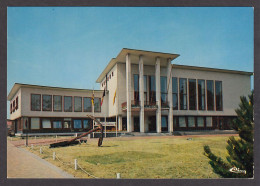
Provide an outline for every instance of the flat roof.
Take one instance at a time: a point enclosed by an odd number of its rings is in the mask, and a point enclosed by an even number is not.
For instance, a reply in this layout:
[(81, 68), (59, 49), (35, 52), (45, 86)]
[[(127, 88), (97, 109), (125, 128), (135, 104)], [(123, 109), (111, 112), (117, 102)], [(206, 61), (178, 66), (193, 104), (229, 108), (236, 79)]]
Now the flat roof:
[(142, 55), (143, 57), (144, 65), (155, 65), (155, 58), (158, 57), (161, 59), (161, 66), (166, 66), (167, 64), (167, 59), (171, 59), (172, 60), (176, 59), (176, 58), (181, 55), (177, 54), (167, 53), (150, 51), (133, 49), (125, 48), (123, 48), (117, 56), (116, 58), (112, 58), (108, 64), (95, 82), (100, 83), (107, 73), (113, 68), (115, 64), (119, 62), (124, 63), (126, 62), (126, 55), (129, 54), (130, 54), (131, 58), (131, 64), (138, 64), (139, 62), (139, 56)]
[(181, 69), (197, 70), (204, 71), (218, 72), (225, 73), (239, 74), (244, 75), (249, 75), (249, 76), (253, 75), (253, 72), (241, 71), (234, 70), (222, 69), (214, 68), (202, 67), (194, 66), (182, 65), (172, 64), (172, 68)]
[[(37, 88), (44, 89), (49, 88), (47, 89), (63, 90), (72, 91), (76, 91), (91, 92), (92, 94), (93, 89), (83, 89), (71, 88), (57, 87), (47, 86), (35, 85), (29, 84), (15, 83), (7, 97), (8, 101), (10, 101), (16, 93), (21, 87), (32, 88)], [(94, 92), (102, 92), (105, 90), (94, 90)]]

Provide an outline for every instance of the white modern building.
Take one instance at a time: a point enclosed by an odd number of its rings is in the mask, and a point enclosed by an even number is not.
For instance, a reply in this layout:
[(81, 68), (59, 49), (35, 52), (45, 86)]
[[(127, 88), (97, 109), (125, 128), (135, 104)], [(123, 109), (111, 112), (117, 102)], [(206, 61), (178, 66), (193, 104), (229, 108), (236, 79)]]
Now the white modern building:
[[(216, 130), (229, 129), (230, 120), (237, 116), (235, 111), (240, 101), (240, 96), (246, 96), (251, 93), (250, 83), (252, 72), (237, 71), (192, 66), (178, 65), (174, 64), (174, 60), (180, 55), (175, 54), (129, 49), (123, 48), (117, 57), (112, 59), (105, 68), (96, 81), (100, 86), (100, 90), (94, 90), (95, 98), (94, 109), (91, 105), (91, 99), (93, 90), (88, 90), (20, 84), (15, 84), (8, 96), (10, 103), (10, 118), (13, 122), (15, 126), (16, 132), (23, 132), (27, 129), (31, 132), (71, 132), (86, 131), (93, 127), (91, 122), (87, 115), (89, 114), (93, 115), (103, 121), (109, 121), (116, 122), (116, 128), (120, 131), (149, 133), (147, 132), (167, 132), (193, 130)], [(105, 96), (101, 102), (105, 89)], [(113, 127), (109, 130), (115, 130)]]

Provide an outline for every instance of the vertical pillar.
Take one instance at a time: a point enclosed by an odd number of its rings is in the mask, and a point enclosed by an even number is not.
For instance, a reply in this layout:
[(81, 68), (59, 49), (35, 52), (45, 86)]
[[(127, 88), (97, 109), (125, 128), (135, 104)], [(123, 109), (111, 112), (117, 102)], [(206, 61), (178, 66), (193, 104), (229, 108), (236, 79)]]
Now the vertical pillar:
[(167, 62), (167, 77), (168, 93), (167, 91), (168, 95), (168, 103), (169, 107), (168, 118), (168, 131), (169, 133), (173, 132), (173, 110), (172, 93), (172, 68), (171, 59), (168, 59)]
[(127, 130), (128, 132), (132, 132), (131, 117), (131, 63), (130, 54), (127, 54), (126, 57), (126, 92), (127, 96), (126, 94), (127, 100)]
[(118, 118), (118, 130), (121, 131), (122, 131), (122, 115), (119, 115)]
[(140, 132), (144, 133), (144, 80), (143, 75), (144, 77), (143, 70), (143, 56), (140, 55), (139, 58), (139, 90), (140, 106)]
[(157, 133), (161, 133), (161, 95), (160, 88), (161, 90), (160, 83), (160, 58), (158, 57), (156, 58), (155, 71), (156, 88), (156, 100), (158, 108), (157, 107), (156, 116), (156, 127)]

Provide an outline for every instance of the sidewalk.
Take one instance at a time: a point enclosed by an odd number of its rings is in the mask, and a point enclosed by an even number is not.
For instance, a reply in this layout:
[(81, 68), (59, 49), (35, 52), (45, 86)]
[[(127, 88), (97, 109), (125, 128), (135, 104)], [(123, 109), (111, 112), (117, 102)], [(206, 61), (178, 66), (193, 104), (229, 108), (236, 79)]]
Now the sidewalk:
[(63, 171), (59, 168), (46, 161), (31, 153), (24, 149), (18, 148), (13, 145), (10, 141), (7, 141), (7, 178), (74, 178), (73, 176)]

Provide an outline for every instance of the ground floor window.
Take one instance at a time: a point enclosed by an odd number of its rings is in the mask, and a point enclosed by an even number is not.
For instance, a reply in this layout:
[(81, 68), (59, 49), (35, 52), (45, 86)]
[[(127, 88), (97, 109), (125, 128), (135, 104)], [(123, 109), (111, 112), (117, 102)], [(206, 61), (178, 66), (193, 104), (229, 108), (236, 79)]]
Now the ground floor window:
[(40, 119), (38, 118), (31, 118), (31, 129), (40, 129)]
[(208, 127), (212, 127), (212, 117), (206, 117), (206, 126)]
[(188, 116), (188, 127), (195, 127), (195, 117), (190, 116), (189, 118)]
[(91, 129), (91, 121), (89, 120), (83, 120), (83, 127), (86, 129)]
[(62, 128), (62, 121), (53, 121), (53, 128), (60, 129), (58, 128)]
[(168, 131), (168, 116), (162, 116), (161, 119), (161, 130), (164, 131)]
[(179, 127), (186, 127), (186, 121), (185, 117), (179, 117)]
[(71, 118), (64, 118), (64, 128), (71, 128)]
[(42, 119), (42, 128), (51, 128), (51, 123), (50, 119)]
[(200, 127), (204, 127), (204, 117), (197, 117), (197, 126)]
[(79, 120), (74, 120), (73, 122), (75, 130), (76, 129), (81, 129), (82, 128), (81, 124), (81, 120), (77, 119)]

